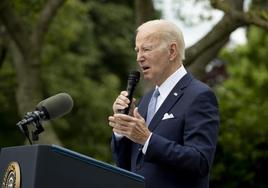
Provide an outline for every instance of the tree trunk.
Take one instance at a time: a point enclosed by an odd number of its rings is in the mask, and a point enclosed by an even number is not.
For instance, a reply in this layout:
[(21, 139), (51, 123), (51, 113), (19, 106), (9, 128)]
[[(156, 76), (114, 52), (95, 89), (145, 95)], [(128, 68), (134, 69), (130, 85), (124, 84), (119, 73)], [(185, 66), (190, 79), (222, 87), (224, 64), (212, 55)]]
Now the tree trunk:
[(152, 0), (135, 0), (135, 4), (136, 20), (136, 26), (138, 26), (147, 21), (155, 18), (155, 11), (154, 7), (153, 2)]
[(184, 63), (189, 69), (192, 73), (194, 75), (198, 78), (201, 79), (205, 76), (205, 68), (207, 64), (211, 62), (214, 58), (218, 56), (219, 51), (223, 48), (226, 43), (228, 42), (230, 34), (235, 30), (243, 25), (243, 23), (239, 22), (240, 21), (234, 19), (227, 15), (225, 15), (214, 27), (209, 33), (194, 45), (186, 49), (186, 59)]
[[(17, 13), (12, 3), (8, 0), (0, 0), (0, 18), (10, 38), (10, 49), (12, 56), (16, 73), (18, 86), (17, 87), (16, 97), (19, 114), (23, 117), (26, 112), (33, 111), (38, 103), (43, 100), (42, 89), (43, 88), (41, 78), (41, 59), (40, 57), (42, 49), (44, 37), (48, 30), (49, 26), (56, 14), (59, 8), (64, 4), (65, 0), (48, 0), (41, 11), (36, 23), (36, 27), (29, 29), (22, 19)], [(56, 144), (61, 144), (54, 131), (52, 126), (46, 126), (45, 132), (40, 135), (40, 140), (35, 143)]]
[[(40, 60), (40, 56), (36, 54), (36, 57), (32, 56), (26, 61), (27, 55), (22, 56), (21, 52), (18, 49), (14, 42), (11, 42), (10, 47), (10, 51), (11, 51), (17, 78), (18, 85), (16, 95), (17, 103), (19, 114), (23, 117), (26, 112), (33, 111), (38, 103), (43, 100), (42, 89), (41, 73), (40, 66)], [(45, 130), (40, 136), (39, 140), (33, 143), (46, 144), (53, 144), (62, 145), (56, 134), (52, 126), (48, 125), (51, 123), (46, 123)], [(31, 126), (29, 126), (31, 132), (34, 128)]]

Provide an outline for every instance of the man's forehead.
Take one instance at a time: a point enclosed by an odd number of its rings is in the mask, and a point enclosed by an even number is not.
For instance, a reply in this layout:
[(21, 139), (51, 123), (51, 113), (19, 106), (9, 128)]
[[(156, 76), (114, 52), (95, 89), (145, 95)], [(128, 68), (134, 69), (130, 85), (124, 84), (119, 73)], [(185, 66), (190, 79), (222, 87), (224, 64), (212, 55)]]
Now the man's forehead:
[(138, 28), (138, 31), (144, 30), (155, 31), (160, 31), (165, 28), (169, 27), (169, 26), (168, 22), (164, 21), (159, 21), (160, 20), (156, 21), (150, 21), (143, 24)]
[(150, 32), (146, 32), (140, 31), (142, 32), (137, 33), (136, 40), (136, 42), (142, 42), (142, 43), (146, 42), (151, 43), (158, 42), (160, 37), (159, 34), (159, 33), (151, 31)]
[(162, 28), (157, 25), (147, 25), (140, 27), (137, 31), (137, 35), (141, 34), (144, 35), (155, 35), (159, 32), (161, 32)]

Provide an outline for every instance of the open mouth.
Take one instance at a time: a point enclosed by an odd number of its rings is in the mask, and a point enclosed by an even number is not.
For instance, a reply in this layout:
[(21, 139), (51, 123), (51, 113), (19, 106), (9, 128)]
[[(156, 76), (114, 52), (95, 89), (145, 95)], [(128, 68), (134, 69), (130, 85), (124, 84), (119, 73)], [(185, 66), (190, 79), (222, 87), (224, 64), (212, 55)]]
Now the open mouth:
[(151, 68), (148, 66), (143, 66), (142, 69), (144, 71), (146, 71)]

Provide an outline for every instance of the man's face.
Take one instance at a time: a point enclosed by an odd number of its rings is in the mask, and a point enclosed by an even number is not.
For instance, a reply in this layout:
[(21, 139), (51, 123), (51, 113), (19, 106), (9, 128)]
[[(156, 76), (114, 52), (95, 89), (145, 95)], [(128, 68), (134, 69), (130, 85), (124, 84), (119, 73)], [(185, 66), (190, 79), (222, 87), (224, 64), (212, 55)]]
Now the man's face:
[(142, 30), (137, 33), (136, 40), (136, 45), (135, 49), (137, 54), (137, 62), (144, 76), (144, 79), (151, 81), (153, 84), (160, 85), (168, 78), (170, 74), (171, 68), (169, 61), (169, 48), (168, 44), (163, 41), (163, 39), (161, 39), (159, 34), (150, 32), (147, 30)]

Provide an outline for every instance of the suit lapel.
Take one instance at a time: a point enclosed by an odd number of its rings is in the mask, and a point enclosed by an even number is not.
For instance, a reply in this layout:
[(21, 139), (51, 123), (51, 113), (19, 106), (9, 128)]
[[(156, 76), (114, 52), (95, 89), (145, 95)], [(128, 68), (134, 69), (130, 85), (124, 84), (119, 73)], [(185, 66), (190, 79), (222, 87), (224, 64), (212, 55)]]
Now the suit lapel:
[[(185, 88), (186, 88), (192, 79), (191, 73), (187, 73), (175, 86), (170, 93), (154, 116), (149, 125), (150, 132), (151, 131), (153, 131), (157, 126), (159, 121), (161, 121), (164, 114), (165, 113), (169, 111), (173, 106), (179, 100), (183, 94), (184, 87)], [(145, 119), (146, 119), (148, 106), (152, 95), (154, 90), (155, 89), (153, 89), (141, 99), (138, 110), (141, 116)], [(132, 158), (133, 162), (138, 160), (138, 156), (141, 155), (142, 151), (138, 148), (142, 148), (142, 145), (134, 143), (133, 142), (132, 149)]]
[[(170, 110), (182, 96), (184, 92), (183, 90), (188, 86), (193, 77), (192, 77), (190, 73), (187, 73), (175, 86), (169, 94), (156, 113), (150, 123), (149, 126), (150, 131), (153, 131), (157, 126), (162, 119), (165, 113), (169, 112)], [(147, 102), (147, 106), (148, 108), (148, 104)]]

